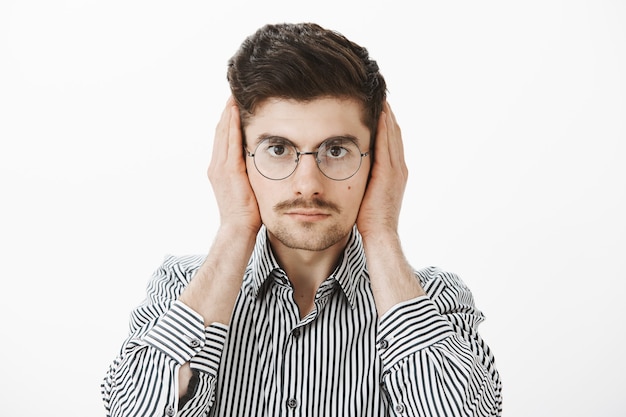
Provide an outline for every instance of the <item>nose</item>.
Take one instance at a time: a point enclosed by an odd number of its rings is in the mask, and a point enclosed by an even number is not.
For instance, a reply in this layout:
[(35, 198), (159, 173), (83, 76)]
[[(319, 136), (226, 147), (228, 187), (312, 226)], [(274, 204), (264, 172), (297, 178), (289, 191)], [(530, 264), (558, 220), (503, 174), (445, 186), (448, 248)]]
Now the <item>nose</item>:
[(317, 156), (311, 152), (302, 152), (299, 157), (299, 162), (297, 167), (291, 178), (291, 183), (293, 191), (296, 195), (306, 198), (319, 195), (323, 192), (323, 178), (325, 178), (319, 169), (316, 160)]

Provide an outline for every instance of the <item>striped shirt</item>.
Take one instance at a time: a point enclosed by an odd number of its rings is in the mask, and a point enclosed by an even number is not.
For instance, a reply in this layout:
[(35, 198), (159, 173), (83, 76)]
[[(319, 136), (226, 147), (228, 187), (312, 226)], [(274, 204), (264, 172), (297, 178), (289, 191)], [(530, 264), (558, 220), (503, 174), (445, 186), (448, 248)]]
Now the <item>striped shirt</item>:
[[(149, 281), (146, 300), (131, 313), (129, 335), (102, 382), (102, 394), (107, 415), (123, 417), (171, 416), (501, 416), (501, 381), (491, 352), (476, 330), (485, 317), (475, 307), (471, 292), (456, 275), (431, 267), (415, 272), (427, 294), (397, 305), (378, 319), (361, 239), (355, 227), (337, 268), (322, 284), (316, 293), (314, 311), (301, 319), (289, 280), (273, 256), (264, 227), (259, 233), (229, 325), (213, 324), (205, 328), (202, 317), (177, 299), (202, 263), (205, 256), (168, 257)], [(188, 361), (194, 373), (191, 393), (185, 402), (178, 399), (178, 368)]]

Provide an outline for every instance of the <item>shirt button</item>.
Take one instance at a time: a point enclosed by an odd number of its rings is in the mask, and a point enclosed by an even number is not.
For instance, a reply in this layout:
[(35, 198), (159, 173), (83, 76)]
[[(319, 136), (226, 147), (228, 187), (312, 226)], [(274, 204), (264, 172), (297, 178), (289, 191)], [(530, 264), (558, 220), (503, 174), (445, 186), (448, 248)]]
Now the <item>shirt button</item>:
[(403, 404), (396, 404), (395, 407), (395, 411), (400, 414), (402, 414), (404, 412), (405, 408)]
[(298, 338), (300, 335), (300, 330), (296, 328), (292, 332), (292, 334), (294, 338)]
[(389, 346), (389, 342), (387, 340), (383, 340), (382, 342), (381, 340), (380, 347), (382, 349), (387, 349)]
[(297, 406), (297, 400), (293, 398), (292, 398), (287, 401), (287, 406), (292, 409), (296, 408)]
[(193, 348), (196, 348), (200, 346), (201, 344), (200, 340), (196, 339), (191, 339), (189, 342), (189, 346)]
[(165, 410), (165, 412), (166, 416), (171, 417), (175, 415), (175, 411), (173, 406), (169, 405), (168, 405)]

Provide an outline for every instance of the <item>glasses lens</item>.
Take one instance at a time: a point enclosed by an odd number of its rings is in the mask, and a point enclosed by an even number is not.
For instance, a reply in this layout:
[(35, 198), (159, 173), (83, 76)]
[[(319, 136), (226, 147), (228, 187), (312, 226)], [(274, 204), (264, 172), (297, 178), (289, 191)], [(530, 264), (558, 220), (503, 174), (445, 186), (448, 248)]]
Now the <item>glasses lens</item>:
[(297, 159), (298, 157), (296, 148), (290, 143), (279, 139), (269, 138), (262, 141), (257, 147), (255, 151), (254, 158), (255, 165), (258, 171), (264, 176), (270, 179), (278, 180), (283, 179), (291, 175), (297, 166)]
[(354, 175), (359, 170), (362, 159), (360, 149), (354, 141), (348, 138), (335, 138), (322, 143), (318, 150), (317, 159), (318, 165), (320, 169), (327, 177), (337, 180), (344, 180)]

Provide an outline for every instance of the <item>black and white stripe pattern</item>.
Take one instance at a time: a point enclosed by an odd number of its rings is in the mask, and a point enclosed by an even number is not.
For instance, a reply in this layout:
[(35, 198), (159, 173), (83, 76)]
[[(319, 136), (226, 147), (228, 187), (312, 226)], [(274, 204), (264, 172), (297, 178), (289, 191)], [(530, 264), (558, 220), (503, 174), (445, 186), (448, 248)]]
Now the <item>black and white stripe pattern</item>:
[[(501, 382), (490, 350), (476, 331), (484, 316), (475, 308), (471, 292), (457, 276), (434, 268), (421, 269), (417, 274), (428, 295), (399, 304), (378, 320), (360, 236), (355, 228), (339, 267), (318, 289), (314, 311), (301, 320), (290, 282), (273, 257), (263, 228), (259, 235), (229, 327), (217, 324), (204, 328), (202, 317), (176, 300), (203, 261), (203, 256), (168, 257), (150, 281), (146, 301), (132, 313), (130, 335), (106, 375), (102, 388), (105, 407), (109, 416), (320, 416), (501, 416)], [(179, 407), (177, 371), (187, 361), (199, 376), (195, 393), (187, 403)]]

